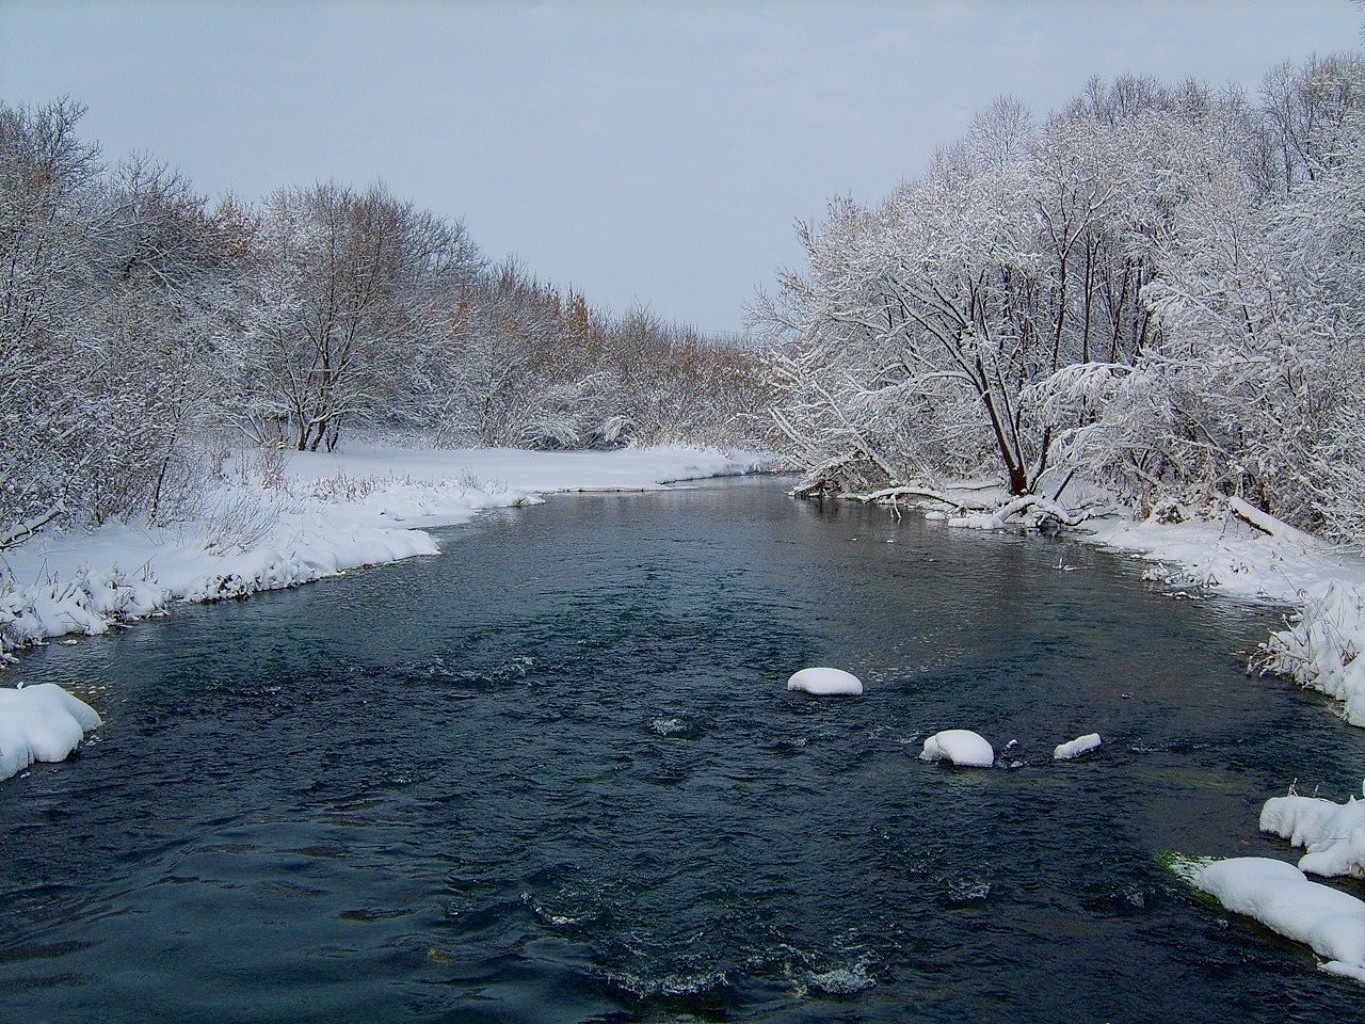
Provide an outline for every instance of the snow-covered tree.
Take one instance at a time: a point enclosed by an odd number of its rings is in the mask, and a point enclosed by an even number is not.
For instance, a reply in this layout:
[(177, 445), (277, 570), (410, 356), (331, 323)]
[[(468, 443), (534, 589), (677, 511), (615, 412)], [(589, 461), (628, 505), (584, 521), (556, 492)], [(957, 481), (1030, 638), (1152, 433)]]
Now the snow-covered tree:
[(1298, 525), (1358, 535), (1365, 520), (1349, 511), (1355, 495), (1365, 499), (1356, 382), (1365, 379), (1362, 334), (1360, 125), (1365, 97), (1361, 61), (1353, 56), (1317, 60), (1270, 75), (1259, 109), (1234, 90), (1216, 95), (1194, 81), (1168, 88), (1148, 79), (1095, 80), (1059, 114), (1034, 128), (1014, 104), (998, 100), (927, 172), (872, 208), (839, 199), (820, 230), (803, 229), (809, 267), (784, 278), (780, 295), (758, 311), (778, 339), (776, 422), (813, 481), (859, 489), (992, 470), (1014, 495), (1035, 491), (1049, 470), (1087, 473), (1147, 509), (1161, 503), (1195, 505), (1233, 494)]
[(446, 324), (441, 315), (447, 300), (480, 266), (479, 254), (461, 225), (447, 223), (395, 199), (378, 185), (363, 193), (332, 184), (280, 191), (267, 202), (257, 238), (243, 342), (237, 354), (236, 372), (244, 387), (234, 402), (250, 431), (262, 438), (275, 434), (301, 451), (333, 448), (347, 419), (382, 416), (386, 406), (403, 394), (414, 348), (437, 342)]

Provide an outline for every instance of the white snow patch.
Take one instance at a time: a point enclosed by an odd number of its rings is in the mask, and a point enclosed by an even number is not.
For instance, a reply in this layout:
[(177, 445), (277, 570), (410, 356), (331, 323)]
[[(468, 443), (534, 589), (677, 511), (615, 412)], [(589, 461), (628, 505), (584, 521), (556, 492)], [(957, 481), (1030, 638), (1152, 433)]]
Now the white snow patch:
[(994, 752), (990, 743), (977, 733), (963, 729), (953, 729), (936, 733), (925, 740), (920, 758), (926, 761), (946, 760), (957, 766), (972, 767), (991, 767), (994, 763)]
[(1066, 760), (1073, 759), (1099, 748), (1102, 743), (1099, 733), (1090, 733), (1056, 746), (1053, 754), (1054, 760)]
[(845, 695), (862, 695), (864, 686), (858, 677), (844, 670), (826, 667), (810, 667), (799, 671), (790, 676), (787, 685), (788, 690), (799, 691), (818, 696)]
[(1190, 879), (1196, 887), (1216, 897), (1228, 910), (1251, 917), (1283, 936), (1308, 945), (1325, 961), (1319, 965), (1322, 970), (1365, 983), (1365, 902), (1345, 892), (1308, 880), (1302, 871), (1293, 865), (1268, 858), (1248, 857), (1212, 861), (1194, 870)]
[(955, 528), (995, 531), (1004, 529), (1004, 525), (999, 518), (991, 514), (982, 512), (971, 512), (957, 516), (951, 516), (946, 519), (946, 525)]
[(64, 760), (80, 743), (85, 732), (102, 725), (100, 716), (88, 705), (55, 684), (45, 683), (17, 689), (0, 687), (0, 780), (7, 779), (35, 762), (58, 762)]
[(1260, 830), (1288, 839), (1292, 845), (1305, 848), (1306, 852), (1297, 864), (1303, 872), (1326, 877), (1343, 876), (1365, 877), (1365, 803), (1350, 798), (1343, 804), (1320, 798), (1292, 795), (1267, 799), (1260, 816)]

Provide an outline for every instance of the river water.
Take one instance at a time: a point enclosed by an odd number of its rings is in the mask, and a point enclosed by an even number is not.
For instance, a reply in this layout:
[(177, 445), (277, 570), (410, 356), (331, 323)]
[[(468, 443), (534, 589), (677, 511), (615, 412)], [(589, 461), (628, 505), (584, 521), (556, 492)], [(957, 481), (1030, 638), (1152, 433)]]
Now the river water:
[[(76, 758), (0, 784), (0, 1017), (6, 1021), (1010, 1021), (1314, 1021), (1359, 1019), (1360, 989), (1315, 971), (1310, 952), (1195, 899), (1157, 865), (1155, 851), (1293, 857), (1283, 842), (1256, 833), (1259, 804), (1295, 780), (1340, 799), (1365, 762), (1365, 738), (1330, 716), (1319, 699), (1276, 680), (1247, 680), (1235, 653), (1265, 634), (1274, 613), (1221, 601), (1179, 602), (1142, 584), (1139, 565), (1071, 541), (959, 531), (870, 508), (791, 502), (775, 482), (739, 481), (660, 493), (561, 497), (535, 508), (495, 513), (445, 535), (445, 554), (229, 605), (187, 608), (113, 636), (35, 651), (6, 680), (59, 681), (87, 697), (107, 723)], [(992, 770), (957, 770), (917, 760), (924, 736), (948, 727), (974, 728), (1007, 753)], [(787, 674), (812, 663), (846, 667), (865, 678), (863, 698), (822, 701), (785, 691)], [(1093, 730), (1105, 738), (1096, 756), (1053, 764), (1052, 746)]]

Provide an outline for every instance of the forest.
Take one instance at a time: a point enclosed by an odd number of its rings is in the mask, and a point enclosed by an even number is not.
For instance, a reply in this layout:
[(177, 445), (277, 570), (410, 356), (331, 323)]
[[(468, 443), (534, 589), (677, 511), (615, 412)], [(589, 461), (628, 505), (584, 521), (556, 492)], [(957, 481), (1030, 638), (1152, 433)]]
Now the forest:
[(111, 166), (79, 134), (82, 106), (64, 99), (38, 108), (0, 107), (0, 551), (46, 527), (122, 520), (167, 523), (194, 514), (198, 495), (231, 449), (253, 445), (331, 451), (354, 428), (434, 446), (494, 446), (559, 449), (666, 443), (750, 444), (768, 429), (767, 355), (744, 344), (664, 322), (644, 308), (613, 315), (594, 308), (582, 294), (544, 284), (513, 259), (488, 260), (463, 227), (397, 198), (379, 183), (362, 190), (330, 182), (283, 188), (253, 206), (230, 197), (211, 203), (171, 166), (140, 155)]
[(1094, 79), (1061, 110), (1039, 121), (1018, 101), (1000, 97), (934, 158), (929, 169), (872, 206), (837, 198), (822, 223), (800, 228), (809, 265), (786, 275), (755, 312), (777, 343), (775, 420), (788, 451), (807, 473), (807, 492), (933, 494), (946, 481), (988, 477), (1012, 494), (1065, 503), (1072, 479), (1099, 484), (1138, 514), (1177, 522), (1232, 497), (1292, 525), (1344, 542), (1365, 539), (1365, 344), (1365, 62), (1354, 53), (1274, 68), (1255, 95), (1189, 81), (1168, 86), (1149, 78)]
[(1131, 76), (1090, 82), (1066, 106), (1042, 119), (1008, 96), (997, 99), (919, 174), (873, 205), (837, 197), (822, 223), (798, 226), (807, 265), (784, 274), (750, 312), (763, 344), (706, 336), (638, 309), (606, 314), (577, 292), (544, 284), (513, 259), (488, 260), (465, 229), (371, 185), (363, 190), (330, 182), (283, 188), (258, 203), (205, 199), (173, 168), (142, 155), (109, 166), (78, 131), (82, 107), (66, 99), (38, 108), (0, 108), (0, 550), (49, 525), (185, 516), (229, 449), (246, 445), (330, 451), (352, 430), (375, 431), (429, 445), (563, 449), (672, 443), (774, 447), (807, 476), (800, 493), (929, 495), (956, 481), (986, 479), (1068, 521), (1073, 480), (1096, 486), (1139, 516), (1179, 522), (1230, 498), (1302, 529), (1345, 543), (1365, 540), (1365, 345), (1365, 59), (1344, 53), (1272, 69), (1256, 92)]

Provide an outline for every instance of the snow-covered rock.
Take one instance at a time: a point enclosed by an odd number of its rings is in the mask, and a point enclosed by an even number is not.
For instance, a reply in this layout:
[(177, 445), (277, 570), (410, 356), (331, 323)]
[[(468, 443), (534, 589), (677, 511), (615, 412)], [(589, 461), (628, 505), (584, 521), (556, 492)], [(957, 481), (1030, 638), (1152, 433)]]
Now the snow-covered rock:
[(13, 776), (34, 762), (58, 762), (64, 760), (78, 746), (86, 732), (101, 725), (100, 716), (88, 705), (55, 684), (46, 683), (20, 688), (0, 688), (0, 781)]
[(799, 691), (818, 696), (845, 695), (862, 695), (864, 686), (858, 677), (844, 670), (826, 667), (811, 667), (799, 671), (790, 676), (787, 685), (788, 690)]
[(936, 733), (925, 740), (920, 758), (927, 761), (946, 760), (957, 766), (972, 767), (991, 767), (994, 763), (994, 752), (990, 743), (977, 733), (963, 729), (953, 729)]
[(1252, 917), (1283, 936), (1309, 945), (1324, 961), (1319, 965), (1322, 970), (1365, 983), (1365, 902), (1345, 892), (1308, 880), (1299, 867), (1269, 858), (1248, 857), (1208, 861), (1192, 869), (1188, 879), (1194, 886), (1218, 899), (1227, 910)]
[(1268, 799), (1264, 805), (1260, 817), (1260, 830), (1288, 839), (1292, 845), (1305, 848), (1306, 852), (1297, 864), (1304, 872), (1326, 877), (1341, 876), (1365, 877), (1365, 803), (1349, 798), (1343, 805), (1321, 798), (1292, 795)]
[(1102, 743), (1099, 733), (1090, 733), (1056, 746), (1053, 753), (1054, 760), (1067, 760), (1079, 757), (1100, 747)]

